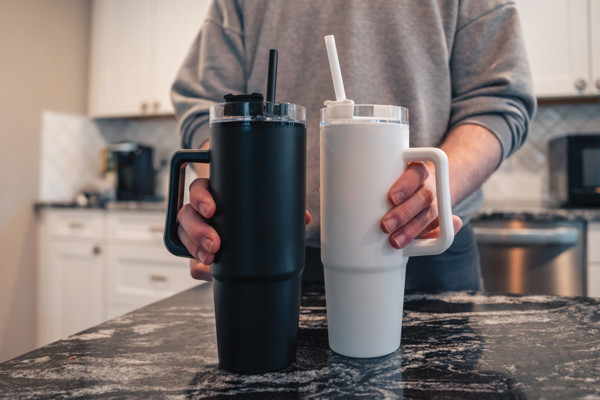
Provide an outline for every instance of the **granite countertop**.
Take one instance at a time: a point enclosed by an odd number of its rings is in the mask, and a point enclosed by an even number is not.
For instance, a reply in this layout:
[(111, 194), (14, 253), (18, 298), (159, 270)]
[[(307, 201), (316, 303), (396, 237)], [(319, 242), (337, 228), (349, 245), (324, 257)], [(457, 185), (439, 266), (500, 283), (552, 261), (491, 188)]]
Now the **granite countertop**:
[(490, 295), (467, 292), (406, 296), (401, 348), (391, 355), (374, 359), (352, 359), (337, 355), (328, 349), (325, 301), (322, 286), (305, 287), (302, 302), (297, 361), (284, 371), (259, 375), (236, 375), (218, 369), (211, 284), (204, 284), (54, 343), (0, 364), (0, 397), (14, 399), (59, 397), (64, 398), (237, 398), (398, 398), (598, 398), (600, 394), (600, 300), (551, 296)]
[(38, 210), (45, 208), (74, 209), (78, 209), (87, 210), (91, 209), (110, 210), (150, 211), (166, 212), (167, 206), (166, 201), (103, 201), (88, 203), (79, 203), (75, 201), (39, 201), (34, 204), (35, 209)]

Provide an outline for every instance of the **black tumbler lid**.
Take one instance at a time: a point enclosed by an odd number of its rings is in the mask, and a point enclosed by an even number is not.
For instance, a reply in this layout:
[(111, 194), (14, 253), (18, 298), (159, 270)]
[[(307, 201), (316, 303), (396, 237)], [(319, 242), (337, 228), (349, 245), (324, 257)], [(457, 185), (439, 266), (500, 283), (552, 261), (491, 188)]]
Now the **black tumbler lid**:
[(238, 95), (228, 94), (224, 96), (225, 102), (224, 113), (223, 117), (254, 117), (263, 115), (263, 106), (264, 96), (260, 93), (252, 93), (250, 94), (244, 94)]
[(213, 104), (210, 108), (210, 124), (217, 123), (243, 121), (268, 121), (306, 124), (306, 110), (303, 106), (291, 103), (269, 102), (265, 102), (263, 94), (259, 93), (237, 95), (229, 94), (224, 96), (225, 102)]

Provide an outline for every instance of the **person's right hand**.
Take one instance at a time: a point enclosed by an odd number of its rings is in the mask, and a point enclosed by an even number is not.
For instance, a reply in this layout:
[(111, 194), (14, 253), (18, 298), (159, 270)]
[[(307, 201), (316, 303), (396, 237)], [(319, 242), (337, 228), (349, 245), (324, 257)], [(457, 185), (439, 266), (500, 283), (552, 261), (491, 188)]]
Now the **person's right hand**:
[(190, 261), (190, 273), (194, 279), (207, 280), (213, 280), (208, 266), (214, 261), (215, 254), (219, 250), (221, 243), (220, 238), (215, 229), (208, 224), (206, 220), (213, 216), (216, 210), (216, 206), (213, 198), (208, 189), (208, 178), (197, 178), (191, 184), (189, 190), (190, 203), (183, 206), (180, 210), (177, 217), (179, 222), (178, 233), (179, 237), (194, 259)]

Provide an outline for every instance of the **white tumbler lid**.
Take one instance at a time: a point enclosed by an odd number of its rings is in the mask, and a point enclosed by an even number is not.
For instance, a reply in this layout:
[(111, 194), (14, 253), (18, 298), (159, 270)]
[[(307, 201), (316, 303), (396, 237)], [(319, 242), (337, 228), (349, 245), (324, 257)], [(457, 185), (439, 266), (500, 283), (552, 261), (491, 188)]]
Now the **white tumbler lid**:
[[(321, 109), (320, 116), (320, 126), (336, 123), (382, 123), (409, 124), (409, 110), (405, 107), (389, 105), (361, 104), (350, 105), (336, 103)], [(353, 107), (350, 113), (347, 107)]]

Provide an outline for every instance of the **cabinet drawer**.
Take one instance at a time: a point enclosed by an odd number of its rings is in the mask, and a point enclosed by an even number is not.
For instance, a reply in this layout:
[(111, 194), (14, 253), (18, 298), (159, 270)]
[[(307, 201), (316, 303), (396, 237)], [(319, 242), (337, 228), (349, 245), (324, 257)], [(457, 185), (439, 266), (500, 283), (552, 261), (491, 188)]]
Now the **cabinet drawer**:
[(103, 211), (99, 210), (63, 210), (51, 209), (45, 211), (45, 221), (48, 234), (55, 237), (86, 238), (101, 239), (104, 235), (104, 224)]
[(169, 254), (161, 243), (155, 247), (140, 247), (120, 245), (112, 245), (108, 247), (108, 297), (108, 303), (132, 304), (141, 306), (160, 299), (167, 297), (183, 290), (200, 284), (191, 277), (189, 271), (189, 261)]
[(108, 232), (107, 236), (109, 241), (115, 241), (120, 242), (124, 240), (141, 241), (152, 243), (162, 243), (164, 230), (165, 216), (165, 212), (153, 212), (111, 211), (108, 215)]
[(600, 263), (600, 223), (594, 222), (588, 224), (587, 233), (587, 244), (588, 262), (596, 262)]

